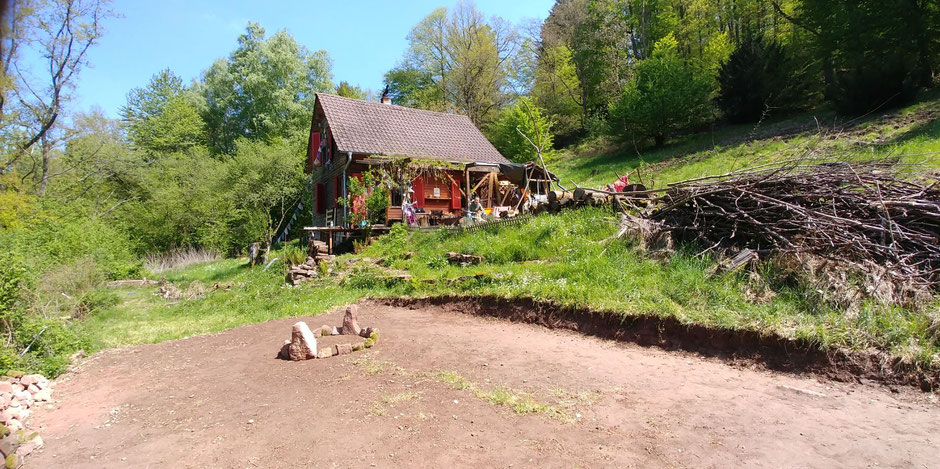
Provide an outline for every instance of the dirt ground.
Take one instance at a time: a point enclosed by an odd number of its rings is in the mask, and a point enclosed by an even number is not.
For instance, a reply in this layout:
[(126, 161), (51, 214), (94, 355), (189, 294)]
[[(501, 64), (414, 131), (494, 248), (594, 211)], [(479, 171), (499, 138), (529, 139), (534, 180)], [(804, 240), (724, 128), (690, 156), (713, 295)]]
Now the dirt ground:
[[(216, 334), (99, 353), (57, 382), (55, 410), (38, 410), (31, 423), (39, 426), (46, 446), (26, 459), (26, 467), (439, 467), (877, 467), (940, 468), (940, 409), (935, 396), (912, 389), (819, 381), (815, 378), (730, 366), (722, 361), (588, 337), (575, 333), (449, 312), (439, 308), (408, 309), (367, 303), (360, 306), (360, 325), (380, 327), (380, 343), (370, 350), (328, 359), (292, 362), (274, 358), (296, 319), (272, 321)], [(341, 324), (341, 311), (305, 319), (311, 327)]]

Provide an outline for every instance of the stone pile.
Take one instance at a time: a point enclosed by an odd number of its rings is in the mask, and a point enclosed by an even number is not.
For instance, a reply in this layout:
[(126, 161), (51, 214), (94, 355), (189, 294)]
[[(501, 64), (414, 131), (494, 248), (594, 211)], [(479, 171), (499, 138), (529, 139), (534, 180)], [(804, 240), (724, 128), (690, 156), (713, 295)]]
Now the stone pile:
[(21, 458), (43, 445), (38, 433), (25, 431), (25, 423), (32, 413), (32, 408), (40, 403), (52, 401), (52, 386), (48, 379), (39, 374), (23, 375), (13, 374), (0, 381), (0, 428), (0, 450), (9, 463), (12, 454), (15, 462), (17, 456)]
[(297, 265), (291, 266), (288, 271), (287, 278), (287, 282), (295, 286), (301, 283), (312, 280), (318, 276), (319, 272), (315, 258), (311, 257), (308, 257), (305, 263)]
[(308, 247), (308, 256), (303, 264), (295, 265), (290, 267), (287, 276), (287, 282), (295, 286), (299, 284), (316, 278), (319, 274), (318, 266), (320, 262), (333, 260), (335, 256), (328, 253), (328, 247), (325, 242), (316, 240), (311, 240)]
[(14, 431), (24, 428), (24, 423), (31, 413), (30, 407), (39, 402), (51, 402), (52, 389), (48, 380), (39, 374), (16, 377), (11, 376), (0, 382), (0, 422), (8, 428)]
[[(346, 309), (342, 326), (337, 328), (325, 325), (318, 329), (316, 335), (312, 332), (305, 322), (297, 322), (292, 327), (292, 336), (290, 340), (286, 340), (278, 354), (279, 358), (298, 361), (316, 358), (328, 358), (335, 355), (342, 355), (374, 346), (378, 339), (378, 330), (372, 327), (362, 328), (358, 325), (358, 309), (356, 305), (350, 305)], [(332, 346), (318, 347), (316, 336), (354, 336), (364, 338), (363, 342), (337, 344)]]

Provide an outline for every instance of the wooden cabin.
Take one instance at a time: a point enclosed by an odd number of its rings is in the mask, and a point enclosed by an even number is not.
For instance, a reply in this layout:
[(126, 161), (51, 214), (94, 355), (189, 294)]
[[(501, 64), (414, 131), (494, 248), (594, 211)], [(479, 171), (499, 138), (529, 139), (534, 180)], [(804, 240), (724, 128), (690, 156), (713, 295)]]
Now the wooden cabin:
[(470, 202), (464, 194), (471, 194), (483, 187), (487, 187), (489, 198), (483, 202), (492, 206), (501, 202), (498, 198), (503, 169), (513, 166), (487, 139), (466, 116), (410, 108), (392, 105), (388, 97), (383, 95), (382, 102), (370, 102), (321, 93), (316, 95), (307, 153), (307, 169), (315, 186), (313, 198), (314, 227), (345, 227), (350, 219), (349, 208), (336, 202), (347, 195), (349, 180), (378, 165), (387, 164), (389, 160), (405, 158), (424, 162), (440, 162), (443, 169), (434, 173), (435, 177), (418, 177), (411, 182), (412, 194), (392, 193), (387, 216), (388, 224), (401, 220), (401, 197), (410, 197), (424, 219), (448, 221), (459, 219)]

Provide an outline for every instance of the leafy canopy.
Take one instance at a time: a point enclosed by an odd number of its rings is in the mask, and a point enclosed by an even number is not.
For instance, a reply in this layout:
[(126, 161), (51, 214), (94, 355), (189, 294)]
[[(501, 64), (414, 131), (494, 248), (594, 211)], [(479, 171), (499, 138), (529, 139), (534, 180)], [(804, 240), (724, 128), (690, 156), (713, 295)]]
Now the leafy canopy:
[(544, 158), (551, 150), (554, 138), (552, 131), (553, 124), (533, 102), (532, 98), (522, 97), (515, 103), (502, 111), (491, 127), (490, 138), (495, 147), (505, 156), (512, 161), (518, 162), (537, 161), (538, 153), (536, 146), (541, 147)]
[(711, 92), (711, 80), (691, 66), (678, 55), (676, 39), (671, 34), (656, 44), (652, 57), (637, 64), (634, 77), (625, 86), (619, 99), (612, 103), (610, 109), (610, 126), (615, 136), (640, 142), (652, 139), (658, 147), (677, 131), (688, 129), (706, 120), (710, 114), (709, 100)]
[(241, 138), (269, 141), (279, 137), (302, 139), (308, 128), (316, 92), (333, 92), (335, 88), (332, 82), (331, 61), (326, 51), (320, 50), (311, 52), (283, 30), (265, 39), (265, 30), (256, 23), (249, 23), (245, 33), (238, 38), (238, 45), (228, 58), (218, 60), (205, 72), (201, 88), (207, 104), (206, 119), (211, 145), (215, 151), (230, 154), (236, 150), (236, 141)]

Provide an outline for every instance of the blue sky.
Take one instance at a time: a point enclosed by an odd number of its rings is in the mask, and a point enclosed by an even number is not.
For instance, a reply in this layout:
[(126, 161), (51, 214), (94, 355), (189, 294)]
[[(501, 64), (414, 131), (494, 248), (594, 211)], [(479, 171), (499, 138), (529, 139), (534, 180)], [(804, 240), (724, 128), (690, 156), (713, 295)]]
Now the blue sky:
[[(162, 0), (118, 0), (113, 3), (114, 10), (123, 17), (108, 20), (105, 35), (88, 56), (92, 67), (84, 69), (78, 80), (75, 99), (69, 107), (75, 111), (84, 111), (99, 105), (111, 117), (115, 119), (129, 89), (145, 85), (153, 74), (167, 67), (188, 81), (196, 77), (216, 59), (227, 55), (234, 49), (236, 39), (249, 21), (258, 21), (269, 34), (286, 28), (299, 42), (311, 50), (326, 49), (332, 57), (334, 81), (345, 80), (365, 88), (380, 89), (383, 74), (400, 60), (406, 47), (406, 36), (412, 26), (437, 7), (454, 5), (457, 1), (427, 0), (396, 2), (376, 0), (257, 1), (237, 0)], [(475, 5), (487, 16), (500, 16), (516, 24), (525, 19), (545, 19), (555, 0), (476, 0)]]

